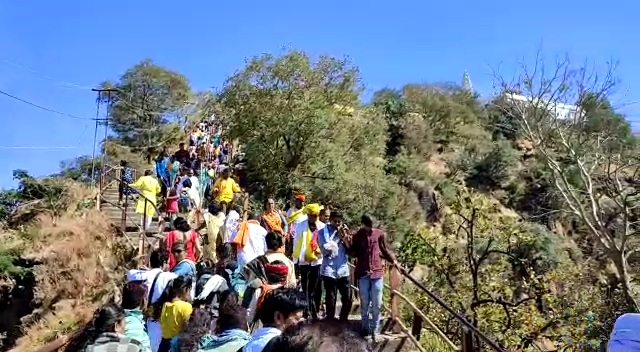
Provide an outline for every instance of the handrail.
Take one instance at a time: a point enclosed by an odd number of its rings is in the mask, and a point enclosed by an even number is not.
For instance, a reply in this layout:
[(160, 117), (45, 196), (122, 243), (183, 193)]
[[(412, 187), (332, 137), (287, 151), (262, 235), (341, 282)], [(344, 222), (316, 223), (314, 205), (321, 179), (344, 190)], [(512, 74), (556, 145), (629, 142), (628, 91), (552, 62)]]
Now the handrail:
[[(504, 352), (506, 351), (490, 338), (479, 330), (471, 323), (458, 313), (439, 297), (432, 292), (421, 283), (405, 269), (400, 266), (395, 266), (391, 265), (388, 269), (390, 277), (390, 285), (384, 284), (384, 288), (390, 291), (390, 302), (391, 308), (386, 307), (383, 302), (382, 309), (390, 313), (390, 321), (395, 324), (404, 335), (421, 351), (426, 351), (418, 340), (422, 327), (418, 326), (413, 326), (413, 331), (409, 331), (400, 318), (398, 310), (398, 298), (403, 300), (410, 307), (413, 312), (414, 317), (413, 321), (425, 321), (434, 332), (454, 351), (470, 352), (474, 351), (473, 346), (465, 342), (465, 338), (469, 338), (465, 332), (461, 339), (463, 342), (460, 348), (430, 319), (407, 297), (399, 291), (401, 283), (400, 278), (404, 278), (410, 281), (450, 314), (469, 332), (477, 336), (491, 348), (494, 352)], [(359, 288), (352, 284), (350, 285), (354, 291), (359, 292)], [(347, 263), (352, 271), (355, 267), (352, 263)]]
[[(129, 202), (127, 197), (125, 200), (124, 206), (116, 205), (109, 201), (103, 196), (104, 190), (120, 183), (121, 181), (121, 175), (118, 173), (124, 168), (117, 166), (105, 165), (105, 171), (100, 174), (100, 186), (98, 190), (98, 208), (101, 201), (103, 201), (121, 210), (121, 231), (126, 234), (127, 219), (131, 220), (127, 215), (127, 210)], [(141, 218), (146, 219), (147, 215), (147, 208), (148, 204), (151, 204), (159, 218), (158, 223), (158, 230), (162, 232), (164, 228), (164, 220), (156, 204), (138, 190), (134, 188), (129, 187), (133, 192), (144, 200), (144, 212)], [(132, 221), (140, 232), (138, 248), (138, 256), (143, 258), (144, 254), (145, 242), (147, 236), (146, 221), (147, 220), (142, 220), (142, 227), (136, 223)], [(132, 169), (134, 180), (137, 173), (135, 169)], [(127, 235), (127, 239), (130, 240)]]

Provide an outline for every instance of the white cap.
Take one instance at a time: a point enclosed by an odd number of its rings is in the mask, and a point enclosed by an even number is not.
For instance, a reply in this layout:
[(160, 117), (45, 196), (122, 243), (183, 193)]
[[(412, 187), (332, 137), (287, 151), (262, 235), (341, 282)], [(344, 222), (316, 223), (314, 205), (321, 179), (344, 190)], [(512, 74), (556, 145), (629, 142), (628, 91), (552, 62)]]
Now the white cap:
[(146, 270), (132, 269), (127, 272), (127, 282), (136, 281), (142, 281), (146, 280)]

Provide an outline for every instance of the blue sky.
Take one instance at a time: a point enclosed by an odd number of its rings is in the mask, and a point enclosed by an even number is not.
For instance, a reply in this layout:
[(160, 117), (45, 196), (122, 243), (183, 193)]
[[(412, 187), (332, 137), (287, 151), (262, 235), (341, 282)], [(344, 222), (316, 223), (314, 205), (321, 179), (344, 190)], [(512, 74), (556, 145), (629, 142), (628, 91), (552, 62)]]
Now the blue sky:
[[(613, 57), (621, 62), (617, 74), (622, 80), (616, 99), (619, 104), (640, 101), (640, 51), (635, 44), (640, 36), (640, 23), (637, 19), (640, 3), (624, 0), (600, 3), (571, 0), (523, 2), (499, 0), (477, 1), (387, 1), (369, 0), (307, 2), (303, 1), (150, 1), (114, 0), (103, 2), (73, 0), (59, 1), (0, 0), (0, 90), (46, 107), (81, 117), (95, 116), (95, 94), (85, 88), (108, 79), (114, 79), (141, 59), (150, 58), (187, 76), (196, 90), (220, 87), (227, 76), (242, 67), (245, 58), (265, 52), (278, 53), (285, 47), (301, 49), (316, 54), (348, 55), (360, 68), (369, 93), (385, 86), (399, 86), (408, 82), (460, 81), (464, 70), (469, 70), (475, 89), (484, 94), (492, 91), (491, 66), (512, 71), (519, 59), (533, 56), (540, 46), (547, 57), (568, 52), (573, 58), (601, 64)], [(26, 169), (35, 175), (45, 175), (57, 171), (60, 161), (93, 152), (93, 121), (74, 119), (50, 113), (0, 95), (0, 120), (4, 137), (0, 139), (0, 188), (13, 186), (11, 171), (17, 168)], [(640, 105), (631, 104), (623, 109), (640, 124)], [(66, 149), (15, 149), (6, 147), (70, 147)], [(78, 85), (72, 87), (47, 79), (43, 75)]]

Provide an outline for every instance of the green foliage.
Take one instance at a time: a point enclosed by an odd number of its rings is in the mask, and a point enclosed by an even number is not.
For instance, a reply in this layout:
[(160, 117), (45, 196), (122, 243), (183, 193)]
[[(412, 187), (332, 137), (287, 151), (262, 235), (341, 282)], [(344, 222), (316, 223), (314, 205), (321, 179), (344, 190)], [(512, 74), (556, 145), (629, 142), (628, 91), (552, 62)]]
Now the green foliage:
[(4, 203), (2, 220), (12, 227), (21, 224), (28, 223), (40, 214), (44, 213), (48, 214), (54, 219), (66, 211), (71, 204), (71, 196), (68, 191), (68, 188), (61, 179), (54, 177), (48, 177), (37, 179), (31, 176), (25, 170), (13, 170), (14, 179), (18, 181), (18, 186), (15, 190), (3, 192)]
[(103, 88), (116, 89), (110, 93), (102, 93), (101, 99), (110, 105), (110, 126), (116, 134), (116, 142), (132, 148), (138, 152), (147, 153), (149, 149), (156, 151), (167, 143), (173, 144), (184, 137), (177, 122), (186, 122), (186, 107), (192, 97), (192, 92), (187, 78), (181, 74), (157, 65), (150, 60), (143, 60), (124, 73), (116, 82), (106, 82), (102, 84)]
[[(502, 212), (498, 204), (486, 197), (460, 188), (456, 202), (450, 204), (450, 212), (443, 220), (441, 227), (425, 228), (415, 235), (405, 238), (401, 251), (401, 259), (426, 267), (427, 276), (421, 281), (432, 290), (438, 292), (447, 303), (465, 313), (467, 317), (483, 331), (488, 332), (508, 349), (535, 350), (529, 337), (538, 334), (538, 330), (546, 326), (545, 335), (581, 342), (588, 340), (581, 327), (574, 326), (569, 322), (589, 310), (580, 300), (572, 301), (578, 293), (566, 287), (578, 283), (577, 278), (569, 279), (565, 275), (570, 272), (575, 274), (581, 269), (571, 262), (565, 253), (566, 245), (542, 226), (525, 222)], [(448, 323), (449, 317), (437, 305), (429, 300), (418, 300), (425, 312), (454, 339), (459, 338), (459, 328)], [(600, 291), (585, 293), (585, 299), (601, 298)], [(563, 317), (552, 312), (565, 312)]]
[(89, 156), (81, 156), (74, 159), (62, 161), (60, 164), (60, 172), (52, 176), (67, 178), (82, 183), (89, 183), (97, 181), (101, 162), (100, 158), (93, 159)]
[(0, 278), (7, 277), (22, 277), (30, 271), (27, 268), (21, 267), (18, 263), (21, 253), (20, 248), (5, 248), (4, 245), (0, 245)]
[(519, 156), (507, 141), (499, 141), (495, 141), (490, 152), (472, 164), (471, 169), (467, 176), (466, 180), (467, 184), (475, 188), (492, 190), (505, 188), (511, 180), (514, 170), (517, 166)]
[(581, 100), (580, 106), (584, 109), (585, 118), (581, 129), (583, 134), (590, 137), (599, 136), (607, 139), (604, 146), (608, 151), (615, 152), (636, 146), (637, 140), (632, 134), (631, 127), (629, 123), (622, 114), (616, 113), (608, 100), (597, 97), (593, 94), (589, 94)]

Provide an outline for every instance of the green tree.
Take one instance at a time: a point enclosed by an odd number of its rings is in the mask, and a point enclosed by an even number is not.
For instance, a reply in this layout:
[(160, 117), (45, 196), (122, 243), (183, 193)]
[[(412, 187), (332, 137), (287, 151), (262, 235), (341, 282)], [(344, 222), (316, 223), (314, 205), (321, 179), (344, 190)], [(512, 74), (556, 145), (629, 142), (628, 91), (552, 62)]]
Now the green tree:
[(110, 105), (110, 126), (117, 135), (113, 142), (122, 144), (144, 154), (152, 153), (165, 144), (172, 144), (184, 138), (179, 123), (184, 123), (192, 97), (192, 92), (187, 78), (181, 74), (157, 65), (150, 60), (143, 60), (128, 70), (115, 82), (106, 81), (101, 87), (116, 89), (110, 94), (102, 93), (101, 99)]
[[(571, 339), (574, 345), (588, 341), (582, 326), (574, 324), (578, 317), (598, 318), (591, 305), (602, 297), (599, 292), (589, 292), (585, 288), (583, 300), (578, 299), (577, 287), (585, 285), (580, 267), (573, 263), (567, 254), (570, 245), (540, 225), (523, 222), (516, 216), (503, 212), (498, 203), (486, 196), (472, 192), (465, 188), (459, 188), (456, 200), (452, 202), (440, 226), (424, 228), (418, 233), (406, 238), (401, 248), (401, 258), (411, 263), (421, 264), (426, 269), (422, 282), (434, 292), (438, 292), (440, 296), (454, 308), (463, 313), (482, 331), (490, 335), (508, 350), (538, 351), (533, 345), (543, 340), (552, 340), (560, 345)], [(421, 297), (421, 292), (416, 292), (415, 299), (440, 328), (454, 341), (460, 337), (460, 326), (450, 323), (450, 317), (436, 304)]]
[[(522, 91), (522, 95), (528, 97), (527, 101), (511, 100), (509, 110), (518, 121), (525, 137), (532, 142), (538, 157), (544, 162), (556, 190), (563, 200), (563, 206), (558, 210), (578, 220), (601, 254), (613, 267), (617, 278), (611, 285), (613, 289), (620, 289), (626, 299), (630, 310), (640, 311), (640, 294), (634, 283), (637, 270), (632, 270), (629, 260), (640, 250), (638, 212), (640, 197), (637, 190), (640, 183), (640, 152), (634, 144), (624, 142), (630, 133), (629, 124), (613, 112), (606, 98), (615, 84), (612, 67), (603, 78), (583, 67), (574, 67), (568, 59), (561, 61), (551, 70), (544, 70), (542, 61), (538, 58), (535, 70), (529, 70), (524, 66), (518, 82), (508, 82), (500, 79), (499, 85), (504, 91), (516, 88)], [(564, 106), (577, 106), (566, 118), (556, 113)]]
[[(318, 149), (332, 144), (329, 137), (342, 118), (335, 110), (334, 106), (354, 107), (359, 91), (357, 70), (344, 61), (322, 56), (316, 64), (302, 52), (293, 51), (280, 57), (265, 55), (251, 59), (245, 68), (228, 79), (220, 95), (220, 103), (225, 113), (224, 124), (230, 139), (241, 139), (247, 160), (249, 176), (261, 182), (270, 191), (292, 186), (291, 176), (302, 176), (297, 174), (301, 165), (318, 156)], [(310, 177), (317, 177), (320, 175), (306, 175)]]
[(518, 155), (508, 142), (504, 141), (497, 141), (493, 143), (491, 151), (478, 160), (474, 162), (466, 178), (467, 184), (475, 188), (493, 190), (506, 188), (514, 174), (518, 161)]
[(54, 177), (35, 178), (29, 174), (24, 170), (14, 170), (13, 173), (14, 180), (18, 181), (18, 186), (15, 190), (9, 191), (5, 191), (2, 201), (2, 211), (6, 217), (5, 220), (10, 228), (20, 224), (28, 223), (40, 214), (48, 214), (54, 220), (67, 210), (70, 205), (71, 197), (68, 188), (60, 178)]
[(101, 161), (99, 157), (94, 159), (90, 156), (81, 156), (73, 159), (62, 161), (60, 164), (60, 171), (56, 174), (54, 176), (67, 178), (72, 180), (84, 183), (90, 183), (96, 180), (98, 175)]

